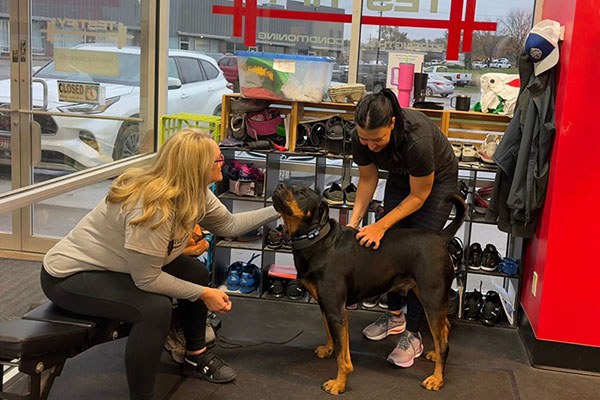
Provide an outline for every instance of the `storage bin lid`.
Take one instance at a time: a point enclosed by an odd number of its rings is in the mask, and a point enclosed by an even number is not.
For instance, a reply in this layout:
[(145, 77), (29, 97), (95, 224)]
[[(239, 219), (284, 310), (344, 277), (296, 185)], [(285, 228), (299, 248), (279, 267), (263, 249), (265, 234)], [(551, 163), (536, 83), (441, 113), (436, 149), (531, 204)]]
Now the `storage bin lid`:
[(272, 53), (260, 52), (240, 51), (236, 51), (235, 56), (248, 57), (266, 58), (273, 59), (279, 59), (299, 61), (322, 62), (334, 62), (331, 58), (327, 57), (315, 56), (300, 55), (292, 54), (284, 54)]

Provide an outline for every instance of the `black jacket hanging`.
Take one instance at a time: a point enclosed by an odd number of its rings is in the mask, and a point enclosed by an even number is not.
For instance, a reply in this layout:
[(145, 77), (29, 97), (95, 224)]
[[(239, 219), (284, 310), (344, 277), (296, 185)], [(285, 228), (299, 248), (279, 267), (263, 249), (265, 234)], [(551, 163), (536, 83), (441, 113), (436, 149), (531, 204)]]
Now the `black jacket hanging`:
[(533, 237), (547, 188), (550, 153), (555, 132), (554, 117), (555, 84), (554, 73), (555, 67), (535, 76), (532, 62), (523, 50), (519, 60), (519, 70), (521, 85), (516, 111), (493, 157), (498, 167), (488, 217), (497, 221), (499, 229), (516, 236), (529, 238)]

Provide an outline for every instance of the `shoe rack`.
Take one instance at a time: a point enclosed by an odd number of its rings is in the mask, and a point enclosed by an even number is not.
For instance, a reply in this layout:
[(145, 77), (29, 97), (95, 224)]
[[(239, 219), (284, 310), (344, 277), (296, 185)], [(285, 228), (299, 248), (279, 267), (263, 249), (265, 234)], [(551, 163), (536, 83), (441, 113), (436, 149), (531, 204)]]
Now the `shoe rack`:
[[(458, 295), (459, 306), (457, 312), (457, 319), (462, 321), (480, 323), (479, 319), (471, 320), (462, 314), (466, 292), (481, 291), (484, 296), (489, 289), (498, 292), (502, 289), (511, 294), (510, 299), (515, 309), (511, 323), (504, 318), (496, 325), (508, 327), (515, 327), (518, 319), (517, 313), (521, 287), (523, 240), (498, 230), (495, 221), (488, 220), (484, 214), (475, 210), (474, 204), (474, 193), (480, 188), (493, 185), (496, 171), (496, 167), (479, 163), (467, 162), (459, 162), (459, 179), (466, 183), (469, 191), (467, 197), (467, 216), (461, 230), (457, 235), (463, 241), (463, 256), (458, 266), (456, 283)], [(472, 243), (480, 243), (483, 249), (489, 243), (498, 248), (501, 258), (509, 257), (519, 260), (519, 269), (517, 275), (507, 275), (497, 270), (491, 271), (469, 267), (471, 259), (469, 249)], [(483, 290), (479, 290), (482, 283)]]
[[(298, 125), (306, 120), (327, 118), (337, 114), (345, 120), (353, 120), (355, 105), (350, 103), (311, 103), (287, 101), (273, 101), (270, 105), (285, 114), (289, 152), (256, 150), (253, 154), (261, 157), (244, 160), (245, 152), (241, 149), (222, 149), (227, 162), (241, 158), (241, 162), (252, 162), (265, 171), (264, 192), (262, 196), (252, 197), (239, 197), (228, 192), (224, 186), (217, 190), (220, 200), (231, 210), (239, 210), (235, 206), (241, 203), (251, 204), (256, 208), (272, 205), (271, 195), (279, 182), (294, 177), (295, 172), (303, 173), (303, 181), (321, 192), (325, 189), (327, 175), (339, 175), (342, 189), (348, 185), (352, 176), (357, 174), (357, 169), (352, 167), (351, 157), (331, 156), (320, 153), (301, 153), (294, 151)], [(237, 258), (236, 251), (260, 253), (261, 280), (258, 289), (252, 294), (230, 293), (235, 296), (246, 296), (291, 301), (312, 302), (308, 295), (292, 300), (284, 296), (275, 297), (269, 294), (269, 265), (278, 264), (278, 254), (288, 254), (291, 261), (291, 251), (267, 248), (265, 241), (249, 242), (230, 241), (217, 238), (214, 253), (215, 267), (211, 270), (213, 286), (221, 286), (227, 278), (227, 268), (232, 262), (243, 260), (250, 257)], [(488, 133), (502, 134), (511, 119), (504, 116), (449, 110), (420, 110), (430, 117), (453, 143), (483, 143)], [(465, 289), (477, 282), (480, 276), (498, 280), (503, 288), (511, 285), (516, 288), (514, 303), (518, 302), (520, 276), (508, 277), (499, 273), (469, 270), (464, 262), (458, 269), (457, 278), (459, 298), (458, 319), (462, 319), (460, 313)], [(495, 168), (473, 161), (459, 163), (460, 179), (465, 181), (471, 194), (482, 185), (493, 184)], [(468, 215), (462, 230), (463, 252), (465, 256), (471, 242), (479, 240), (484, 247), (487, 242), (477, 236), (477, 225), (495, 225), (482, 216), (475, 213), (472, 206), (472, 194), (467, 199)], [(230, 121), (230, 101), (239, 94), (230, 94), (223, 97), (221, 138), (226, 138)], [(520, 260), (522, 244), (508, 236), (505, 243), (495, 245), (504, 249), (503, 257), (512, 256)], [(352, 206), (343, 205), (330, 205), (341, 223), (346, 223)], [(263, 226), (263, 236), (278, 225), (281, 221), (275, 221)], [(311, 158), (310, 163), (292, 161), (296, 157)], [(338, 166), (332, 167), (328, 160), (337, 159)], [(369, 309), (383, 310), (378, 307)], [(385, 179), (385, 172), (380, 176)], [(286, 275), (285, 279), (292, 278)]]

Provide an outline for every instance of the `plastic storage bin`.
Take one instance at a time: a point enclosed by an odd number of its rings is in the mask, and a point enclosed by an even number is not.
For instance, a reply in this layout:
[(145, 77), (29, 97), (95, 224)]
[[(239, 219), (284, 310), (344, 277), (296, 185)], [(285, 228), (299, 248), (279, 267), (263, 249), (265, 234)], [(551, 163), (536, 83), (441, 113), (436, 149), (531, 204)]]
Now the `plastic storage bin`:
[(240, 91), (243, 97), (250, 98), (315, 102), (322, 101), (331, 81), (332, 71), (332, 62), (329, 58), (323, 57), (239, 51), (235, 53), (238, 58), (238, 65), (240, 85)]

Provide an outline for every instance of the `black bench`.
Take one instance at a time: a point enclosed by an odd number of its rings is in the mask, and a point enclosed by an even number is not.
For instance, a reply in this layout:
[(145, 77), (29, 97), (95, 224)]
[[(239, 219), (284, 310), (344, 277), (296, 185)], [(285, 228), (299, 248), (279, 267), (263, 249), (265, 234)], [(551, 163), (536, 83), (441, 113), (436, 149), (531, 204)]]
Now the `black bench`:
[[(95, 345), (129, 335), (131, 326), (117, 321), (74, 314), (61, 309), (48, 301), (28, 313), (20, 319), (0, 322), (0, 399), (11, 400), (41, 400), (47, 398), (55, 378), (59, 376), (67, 359), (71, 358)], [(3, 383), (4, 369), (5, 365), (18, 367), (20, 371), (28, 376), (28, 394), (9, 393), (4, 391)]]

